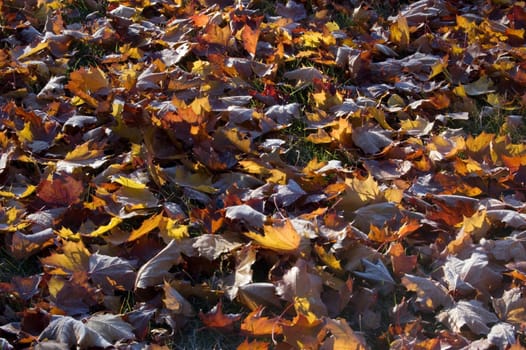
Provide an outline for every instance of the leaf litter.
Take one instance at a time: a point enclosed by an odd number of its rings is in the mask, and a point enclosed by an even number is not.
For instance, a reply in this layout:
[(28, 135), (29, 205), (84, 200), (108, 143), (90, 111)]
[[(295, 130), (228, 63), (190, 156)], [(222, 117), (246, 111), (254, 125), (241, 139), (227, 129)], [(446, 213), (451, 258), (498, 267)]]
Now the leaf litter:
[(524, 331), (526, 159), (523, 118), (526, 108), (525, 2), (421, 0), (397, 3), (387, 15), (384, 4), (328, 1), (221, 1), (110, 1), (106, 3), (63, 1), (22, 2), (3, 0), (0, 24), (0, 215), (1, 249), (15, 261), (35, 260), (36, 270), (25, 276), (10, 272), (7, 260), (0, 262), (0, 343), (3, 348), (147, 348), (149, 343), (165, 349), (193, 325), (238, 337), (237, 349), (498, 348), (525, 347)]

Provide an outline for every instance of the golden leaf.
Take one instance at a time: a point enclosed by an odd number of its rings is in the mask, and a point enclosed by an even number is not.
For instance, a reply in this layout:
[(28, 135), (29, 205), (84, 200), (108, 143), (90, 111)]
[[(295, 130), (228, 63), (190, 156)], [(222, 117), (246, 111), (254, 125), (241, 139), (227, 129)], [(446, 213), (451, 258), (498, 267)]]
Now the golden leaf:
[(293, 253), (297, 251), (300, 245), (301, 237), (297, 232), (290, 221), (291, 220), (286, 219), (281, 221), (276, 221), (272, 224), (268, 225), (264, 225), (264, 236), (254, 232), (244, 232), (245, 235), (253, 240), (262, 247), (268, 249), (281, 253)]
[(162, 219), (162, 214), (157, 214), (143, 221), (143, 222), (140, 227), (132, 231), (130, 235), (127, 240), (128, 242), (136, 240), (143, 236), (147, 234), (156, 228), (158, 228)]

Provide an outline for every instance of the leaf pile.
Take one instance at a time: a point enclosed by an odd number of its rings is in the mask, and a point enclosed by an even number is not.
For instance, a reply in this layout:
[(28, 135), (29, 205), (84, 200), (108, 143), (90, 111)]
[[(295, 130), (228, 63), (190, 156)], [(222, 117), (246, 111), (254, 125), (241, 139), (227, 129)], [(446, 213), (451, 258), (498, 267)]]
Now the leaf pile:
[(1, 5), (0, 80), (0, 225), (3, 251), (18, 262), (33, 259), (39, 272), (3, 278), (0, 285), (0, 343), (3, 348), (22, 348), (37, 344), (70, 348), (145, 346), (148, 342), (165, 345), (194, 323), (240, 337), (238, 349), (501, 348), (524, 342), (526, 262), (526, 149), (522, 116), (526, 109), (525, 2), (504, 1), (422, 0), (403, 5), (389, 17), (378, 6), (336, 1), (236, 2), (121, 0), (99, 2), (3, 0)]

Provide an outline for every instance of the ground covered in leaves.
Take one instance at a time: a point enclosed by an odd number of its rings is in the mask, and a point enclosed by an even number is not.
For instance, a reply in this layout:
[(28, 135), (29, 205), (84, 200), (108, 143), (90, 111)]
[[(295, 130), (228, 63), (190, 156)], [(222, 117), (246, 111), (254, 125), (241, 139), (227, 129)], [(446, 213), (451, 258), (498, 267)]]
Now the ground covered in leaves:
[(0, 0), (0, 243), (0, 348), (145, 348), (285, 349), (521, 349), (526, 323), (526, 153), (524, 121), (526, 106), (525, 1), (422, 0), (417, 2), (260, 1), (214, 4), (205, 1), (95, 0)]

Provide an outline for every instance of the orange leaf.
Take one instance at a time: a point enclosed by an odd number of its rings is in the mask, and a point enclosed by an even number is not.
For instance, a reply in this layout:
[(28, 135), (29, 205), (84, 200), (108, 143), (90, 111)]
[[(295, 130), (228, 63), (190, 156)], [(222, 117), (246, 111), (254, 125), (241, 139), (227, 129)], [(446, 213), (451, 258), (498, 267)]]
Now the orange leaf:
[(260, 29), (256, 29), (252, 30), (252, 28), (246, 24), (245, 24), (242, 30), (241, 37), (243, 41), (243, 46), (248, 53), (253, 57), (255, 56), (258, 41), (260, 33)]
[(140, 227), (132, 231), (130, 236), (127, 240), (128, 242), (133, 241), (147, 234), (156, 228), (158, 228), (160, 224), (162, 218), (162, 214), (157, 214), (143, 221), (143, 222)]
[(273, 335), (282, 333), (282, 329), (279, 317), (274, 318), (262, 317), (263, 308), (259, 306), (259, 308), (250, 313), (243, 321), (241, 325), (241, 330), (245, 333), (252, 336)]
[(294, 228), (290, 220), (286, 219), (281, 221), (274, 221), (273, 225), (264, 225), (264, 236), (254, 232), (244, 232), (245, 235), (252, 239), (262, 247), (282, 253), (291, 253), (297, 251), (300, 245), (301, 237)]
[(245, 341), (238, 346), (236, 350), (267, 350), (269, 345), (269, 343), (265, 342), (260, 342), (255, 340), (249, 343), (247, 338)]
[(236, 322), (241, 318), (241, 314), (224, 314), (222, 310), (222, 301), (219, 301), (217, 305), (212, 308), (209, 312), (205, 314), (201, 312), (199, 313), (199, 317), (206, 327), (215, 328), (219, 328), (228, 331), (232, 331), (235, 322)]

